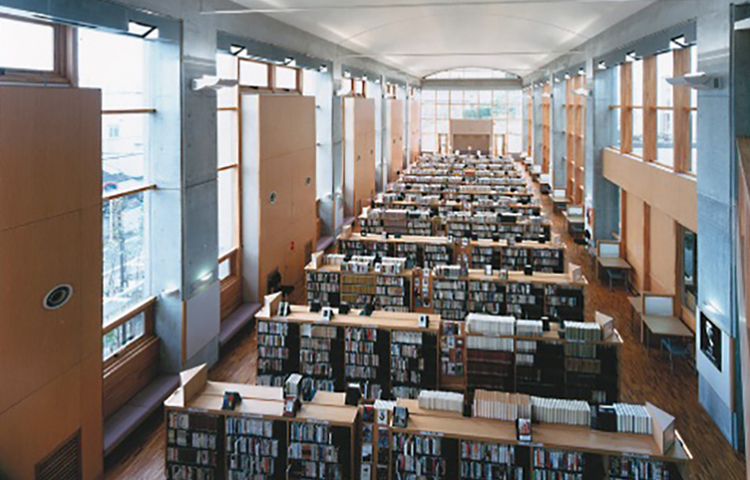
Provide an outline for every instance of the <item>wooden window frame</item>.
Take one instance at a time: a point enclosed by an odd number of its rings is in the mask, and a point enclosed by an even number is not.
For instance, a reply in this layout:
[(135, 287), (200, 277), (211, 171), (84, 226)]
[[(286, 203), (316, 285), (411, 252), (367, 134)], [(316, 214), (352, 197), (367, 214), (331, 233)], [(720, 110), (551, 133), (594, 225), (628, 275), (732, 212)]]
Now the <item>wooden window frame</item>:
[[(236, 56), (238, 64), (237, 73), (238, 77), (239, 93), (268, 93), (303, 94), (303, 79), (304, 77), (302, 68), (289, 65), (280, 65), (270, 62), (255, 59)], [(267, 87), (244, 85), (240, 82), (241, 77), (240, 68), (242, 62), (248, 62), (262, 65), (266, 67), (267, 71)], [(287, 88), (280, 88), (276, 86), (276, 69), (279, 67), (294, 69), (296, 74), (296, 81), (295, 88), (291, 89)]]
[[(656, 96), (658, 76), (656, 70), (656, 59), (658, 55), (674, 55), (673, 76), (682, 76), (691, 70), (690, 49), (696, 46), (690, 46), (643, 58), (643, 67), (644, 79), (632, 79), (632, 62), (625, 62), (620, 65), (620, 105), (609, 105), (609, 109), (619, 109), (621, 118), (620, 143), (620, 153), (639, 158), (646, 163), (652, 163), (668, 170), (695, 178), (695, 173), (690, 171), (691, 153), (691, 133), (690, 129), (691, 113), (697, 111), (697, 106), (691, 105), (691, 95), (690, 88), (686, 86), (672, 86), (673, 106), (658, 106)], [(673, 166), (658, 161), (657, 150), (657, 115), (659, 110), (673, 110)], [(632, 154), (633, 110), (643, 109), (643, 152), (643, 156)], [(633, 82), (639, 81), (643, 82), (644, 101), (642, 106), (633, 105)]]
[(156, 336), (154, 328), (154, 307), (157, 300), (157, 296), (151, 296), (127, 311), (122, 313), (102, 326), (102, 338), (112, 331), (122, 326), (134, 318), (142, 313), (144, 314), (144, 334), (124, 346), (106, 358), (103, 358), (103, 370), (106, 371), (114, 366), (125, 357), (130, 352), (136, 350)]
[(0, 83), (9, 83), (55, 85), (63, 85), (76, 86), (78, 82), (77, 75), (77, 51), (75, 35), (75, 29), (67, 25), (19, 16), (4, 14), (0, 14), (0, 18), (8, 19), (21, 22), (52, 27), (54, 34), (54, 69), (50, 71), (8, 68), (0, 69)]
[[(447, 100), (439, 100), (435, 94), (433, 117), (424, 116), (427, 110), (422, 106), (419, 117), (420, 123), (420, 138), (426, 134), (434, 134), (436, 144), (434, 153), (441, 154), (449, 154), (452, 150), (452, 145), (448, 144), (445, 151), (441, 150), (441, 136), (446, 135), (450, 140), (450, 133), (439, 133), (438, 125), (438, 121), (448, 121), (452, 120), (452, 110), (454, 106), (460, 107), (469, 106), (479, 108), (489, 106), (479, 98), (478, 97), (476, 102), (467, 103), (463, 95), (466, 91), (479, 92), (483, 90), (455, 90), (450, 92), (461, 92), (461, 100), (455, 100), (450, 94)], [(511, 103), (506, 96), (505, 102), (501, 103), (496, 103), (495, 92), (501, 90), (484, 90), (492, 93), (489, 105), (491, 113), (491, 119), (493, 123), (493, 134), (503, 136), (503, 144), (500, 150), (506, 153), (511, 134), (509, 131), (510, 121), (510, 109)], [(437, 112), (439, 106), (448, 106), (448, 117), (444, 119), (438, 119)], [(430, 120), (434, 121), (433, 131), (427, 131), (421, 130), (421, 122), (425, 120)], [(495, 106), (502, 105), (506, 107), (506, 116), (500, 117), (495, 115)], [(494, 125), (498, 122), (504, 122), (504, 131), (499, 133), (494, 130)], [(524, 95), (527, 90), (521, 90), (521, 96), (520, 107), (521, 117), (524, 106)], [(514, 136), (520, 136), (523, 141), (523, 117), (521, 120), (521, 133)], [(493, 153), (497, 155), (499, 151), (495, 150)], [(437, 92), (440, 90), (431, 90)]]

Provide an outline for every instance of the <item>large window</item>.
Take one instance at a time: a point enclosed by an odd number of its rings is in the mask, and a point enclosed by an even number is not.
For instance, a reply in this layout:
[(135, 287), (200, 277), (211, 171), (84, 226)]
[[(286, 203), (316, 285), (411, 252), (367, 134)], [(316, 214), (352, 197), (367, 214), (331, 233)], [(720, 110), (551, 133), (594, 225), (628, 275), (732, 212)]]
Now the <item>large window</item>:
[(683, 305), (693, 312), (695, 312), (697, 298), (698, 280), (698, 265), (697, 236), (694, 232), (682, 227), (682, 245), (683, 249), (682, 276), (682, 297)]
[(643, 59), (632, 62), (632, 154), (642, 158), (644, 153), (644, 109), (643, 96), (644, 88)]
[(635, 53), (628, 54), (626, 63), (616, 66), (617, 71), (613, 73), (612, 87), (615, 94), (612, 107), (615, 126), (620, 126), (619, 119), (632, 124), (630, 131), (615, 127), (613, 146), (621, 150), (680, 173), (695, 174), (697, 167), (697, 92), (686, 86), (672, 85), (668, 80), (697, 70), (697, 50), (695, 46), (685, 45), (684, 37), (671, 41), (671, 49), (645, 58), (638, 58)]
[[(149, 134), (155, 113), (149, 90), (149, 41), (132, 36), (112, 34), (90, 29), (80, 29), (78, 33), (79, 81), (82, 87), (100, 88), (102, 92), (103, 115), (102, 119), (103, 205), (103, 302), (104, 322), (108, 322), (142, 302), (150, 295), (149, 261), (150, 191), (154, 186), (151, 182), (150, 167)], [(112, 56), (112, 52), (117, 52), (116, 62)]]
[(55, 83), (70, 83), (70, 51), (66, 46), (66, 40), (73, 30), (69, 27), (45, 22), (7, 16), (0, 16), (0, 81), (7, 82), (40, 83), (44, 84)]
[(672, 168), (674, 165), (674, 113), (673, 90), (667, 79), (674, 76), (674, 56), (672, 51), (656, 55), (657, 81), (657, 108), (656, 112), (657, 138), (656, 162)]
[(470, 90), (437, 90), (423, 89), (421, 115), (422, 151), (447, 153), (450, 119), (493, 119), (496, 153), (519, 152), (523, 149), (522, 99), (524, 94), (519, 90), (484, 90), (480, 91)]

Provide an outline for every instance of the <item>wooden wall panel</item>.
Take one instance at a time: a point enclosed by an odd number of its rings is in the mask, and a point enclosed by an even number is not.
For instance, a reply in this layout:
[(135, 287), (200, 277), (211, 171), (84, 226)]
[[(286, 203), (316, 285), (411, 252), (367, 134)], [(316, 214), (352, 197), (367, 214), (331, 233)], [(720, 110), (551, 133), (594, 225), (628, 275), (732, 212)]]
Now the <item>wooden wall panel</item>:
[[(690, 119), (691, 91), (690, 87), (684, 86), (673, 86), (674, 111), (673, 116), (674, 154), (674, 169), (678, 172), (685, 172), (689, 170), (691, 150), (690, 147)], [(673, 52), (674, 56), (673, 75), (676, 77), (682, 76), (691, 71), (691, 64), (690, 49), (680, 49)]]
[(345, 145), (344, 188), (348, 215), (357, 216), (361, 211), (362, 206), (366, 206), (370, 199), (374, 197), (376, 185), (375, 136), (375, 107), (374, 100), (358, 97), (349, 97), (344, 100), (345, 116)]
[(480, 150), (488, 153), (492, 152), (493, 120), (463, 119), (450, 120), (450, 145), (451, 151), (459, 150), (463, 152), (473, 152)]
[(0, 413), (71, 368), (81, 361), (81, 339), (82, 297), (75, 293), (66, 305), (57, 310), (45, 310), (42, 303), (44, 296), (54, 287), (60, 284), (70, 284), (76, 293), (81, 291), (81, 229), (79, 212), (75, 212), (0, 233), (0, 351), (5, 361), (0, 362)]
[(675, 295), (677, 289), (677, 225), (675, 221), (662, 212), (655, 208), (651, 208), (650, 213), (650, 261), (651, 291)]
[(603, 154), (603, 171), (604, 177), (629, 193), (640, 198), (692, 231), (697, 231), (697, 188), (695, 179), (682, 175), (678, 175), (668, 170), (607, 148)]
[(410, 148), (410, 162), (416, 162), (420, 154), (421, 128), (421, 102), (415, 99), (409, 99), (409, 106)]
[(100, 94), (98, 90), (56, 89), (41, 87), (3, 87), (0, 91), (0, 231), (76, 210), (82, 207), (101, 203), (101, 157)]
[[(81, 428), (83, 479), (99, 478), (103, 470), (102, 434), (101, 285), (101, 97), (99, 91), (67, 88), (17, 87), (0, 87), (0, 469), (11, 478), (32, 478), (34, 465)], [(42, 300), (51, 289), (62, 284), (72, 285), (74, 295), (58, 310), (46, 310)]]
[(633, 267), (633, 281), (636, 287), (639, 291), (643, 289), (644, 265), (644, 246), (643, 241), (644, 221), (643, 214), (644, 210), (643, 205), (643, 201), (634, 195), (628, 193), (626, 197), (627, 220), (626, 233), (627, 237), (626, 242), (626, 259)]
[[(76, 365), (46, 385), (0, 415), (0, 465), (3, 475), (11, 479), (34, 479), (34, 468), (37, 462), (43, 459), (60, 444), (74, 434), (81, 427), (81, 372), (80, 365)], [(96, 392), (86, 393), (95, 397)], [(84, 478), (96, 478), (96, 476), (87, 476)], [(102, 417), (97, 417), (99, 425)], [(100, 449), (98, 457), (103, 455)], [(90, 463), (85, 458), (84, 463)]]
[(404, 137), (403, 139), (404, 125), (404, 104), (402, 100), (388, 100), (391, 104), (390, 147), (390, 156), (388, 182), (394, 181), (397, 177), (398, 173), (403, 167)]
[(83, 477), (87, 479), (97, 478), (103, 470), (103, 431), (102, 427), (103, 417), (103, 401), (102, 354), (100, 350), (81, 361), (80, 405), (81, 427), (82, 430), (81, 439)]
[[(259, 101), (258, 123), (259, 127), (259, 198), (258, 299), (267, 292), (267, 277), (277, 268), (284, 284), (297, 284), (304, 278), (305, 252), (306, 246), (315, 245), (316, 237), (316, 198), (315, 175), (316, 170), (315, 105), (313, 97), (277, 95), (261, 95)], [(275, 201), (271, 203), (271, 194), (275, 192)]]

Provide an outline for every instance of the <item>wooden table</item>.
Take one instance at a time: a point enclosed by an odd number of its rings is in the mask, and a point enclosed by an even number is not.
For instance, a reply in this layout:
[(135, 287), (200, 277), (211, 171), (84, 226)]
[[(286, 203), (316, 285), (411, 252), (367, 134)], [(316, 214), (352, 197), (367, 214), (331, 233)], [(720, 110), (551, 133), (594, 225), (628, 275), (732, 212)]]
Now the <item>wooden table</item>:
[[(676, 337), (676, 338), (692, 340), (694, 336), (693, 332), (684, 324), (680, 318), (673, 316), (649, 315), (641, 314), (641, 341), (645, 341), (648, 352), (651, 335), (666, 337)], [(645, 337), (646, 332), (650, 333)]]
[(635, 330), (636, 325), (640, 325), (640, 318), (643, 311), (643, 296), (629, 296), (628, 301), (631, 307), (630, 315), (631, 325), (631, 331)]
[(570, 201), (567, 197), (555, 197), (554, 195), (550, 197), (552, 201), (553, 205), (553, 209), (554, 213), (561, 213)]
[(566, 221), (566, 230), (575, 238), (583, 237), (585, 220), (583, 215), (569, 215), (568, 212), (564, 212), (563, 214)]
[(629, 287), (630, 283), (630, 273), (632, 270), (632, 266), (625, 260), (620, 257), (597, 257), (596, 275), (599, 280), (600, 276), (600, 269), (609, 270), (624, 270), (626, 275), (626, 287)]

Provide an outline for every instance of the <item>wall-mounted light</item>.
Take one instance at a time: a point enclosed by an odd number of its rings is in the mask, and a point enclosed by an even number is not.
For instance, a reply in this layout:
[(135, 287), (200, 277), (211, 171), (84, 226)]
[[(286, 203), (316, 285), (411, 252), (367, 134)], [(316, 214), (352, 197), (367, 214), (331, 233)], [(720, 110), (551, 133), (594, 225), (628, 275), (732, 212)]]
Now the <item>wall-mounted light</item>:
[(685, 35), (677, 37), (671, 39), (670, 42), (670, 49), (674, 50), (689, 47), (689, 45), (686, 40)]
[(605, 61), (600, 61), (598, 64), (597, 68), (600, 70), (606, 70), (607, 66)]
[(635, 51), (631, 51), (630, 53), (629, 51), (626, 55), (625, 61), (631, 63), (629, 62), (634, 62), (638, 60), (638, 58)]
[(238, 80), (232, 79), (222, 79), (216, 76), (204, 75), (203, 77), (193, 80), (193, 91), (210, 90), (219, 90), (225, 88), (232, 88), (238, 85)]
[(586, 73), (584, 68), (582, 66), (578, 71), (578, 75), (584, 75)]
[(231, 45), (230, 46), (229, 50), (231, 55), (235, 56), (239, 56), (240, 55), (244, 52), (246, 51), (246, 47), (239, 45), (233, 45), (235, 44)]
[(319, 68), (319, 72), (322, 73), (327, 73), (328, 71), (328, 66), (326, 65), (321, 65)]
[(347, 78), (351, 78), (351, 72), (348, 71), (344, 71), (343, 74), (344, 77)]
[(710, 75), (704, 72), (696, 72), (677, 77), (666, 78), (666, 80), (670, 85), (677, 86), (687, 86), (696, 90), (713, 90), (721, 88), (721, 82), (719, 76)]
[(286, 57), (284, 60), (284, 65), (287, 66), (293, 67), (296, 66), (296, 62), (295, 58), (291, 57)]
[(158, 39), (159, 37), (158, 27), (137, 22), (133, 21), (129, 21), (128, 28), (128, 33), (135, 36), (146, 39)]
[(569, 73), (565, 73), (564, 77), (566, 80), (570, 80), (571, 78), (570, 74)]
[(367, 81), (368, 79), (367, 75), (363, 75), (362, 78), (363, 81)]

